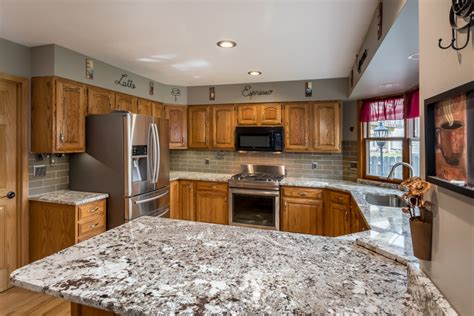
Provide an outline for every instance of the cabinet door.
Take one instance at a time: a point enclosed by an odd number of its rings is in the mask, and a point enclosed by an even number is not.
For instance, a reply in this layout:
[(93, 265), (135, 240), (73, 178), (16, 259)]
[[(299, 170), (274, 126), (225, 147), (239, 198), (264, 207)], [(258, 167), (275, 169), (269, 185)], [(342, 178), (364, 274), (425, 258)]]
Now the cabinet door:
[(115, 93), (115, 109), (117, 109), (134, 113), (138, 113), (137, 102), (137, 98), (126, 94), (119, 93)]
[(153, 101), (142, 99), (138, 99), (137, 106), (137, 112), (138, 114), (151, 116), (153, 115), (152, 102)]
[(195, 220), (194, 211), (194, 201), (195, 183), (192, 181), (183, 181), (179, 180), (179, 199), (180, 219), (187, 220)]
[(351, 200), (351, 217), (350, 219), (351, 233), (355, 233), (364, 231), (370, 229), (364, 217), (364, 216), (358, 207), (356, 202), (352, 198)]
[(189, 148), (209, 148), (209, 106), (188, 106), (188, 144)]
[(237, 124), (242, 125), (257, 125), (258, 123), (258, 106), (254, 104), (244, 104), (242, 105), (238, 105), (237, 108)]
[(259, 106), (260, 108), (259, 113), (260, 111), (260, 124), (265, 125), (281, 125), (282, 121), (281, 108), (281, 104), (273, 103), (269, 104), (264, 104)]
[(340, 125), (340, 102), (326, 102), (324, 103), (316, 103), (313, 108), (313, 120), (312, 118), (313, 126), (313, 142), (312, 146), (315, 151), (334, 152), (341, 152)]
[(212, 116), (212, 148), (221, 150), (226, 149), (233, 149), (235, 141), (235, 127), (234, 110), (234, 106), (230, 105), (218, 105), (214, 106), (211, 106)]
[(285, 132), (285, 151), (309, 151), (309, 137), (310, 135), (309, 128), (310, 108), (308, 104), (302, 103), (296, 103), (294, 104), (289, 104), (285, 105), (285, 117), (284, 115), (285, 122), (284, 126)]
[[(164, 110), (164, 106), (162, 103), (158, 102), (152, 102), (152, 113), (153, 117), (158, 118), (166, 117), (165, 116)], [(186, 122), (185, 123), (186, 125)]]
[(81, 152), (85, 151), (85, 127), (86, 105), (86, 86), (82, 84), (70, 81), (69, 80), (57, 79), (56, 82), (56, 152)]
[(204, 222), (219, 224), (228, 224), (228, 206), (227, 193), (218, 191), (200, 190), (199, 189), (196, 191), (195, 212), (195, 217), (197, 221)]
[(323, 235), (324, 224), (323, 219), (323, 204), (322, 200), (314, 200), (294, 198), (283, 198), (283, 208), (281, 214), (281, 229), (284, 231), (309, 234)]
[(179, 181), (175, 180), (177, 181), (171, 181), (170, 184), (170, 218), (175, 219), (179, 219), (181, 218), (180, 201), (180, 193), (179, 195), (180, 188)]
[(96, 87), (88, 86), (88, 114), (104, 114), (112, 112), (114, 108), (115, 102), (115, 95), (112, 91)]
[(350, 205), (331, 203), (329, 205), (328, 211), (329, 225), (328, 229), (329, 229), (328, 235), (335, 237), (351, 233), (350, 232), (350, 215), (351, 209)]
[(177, 106), (167, 105), (165, 111), (166, 117), (169, 121), (169, 129), (170, 133), (169, 148), (172, 149), (187, 149), (187, 106)]

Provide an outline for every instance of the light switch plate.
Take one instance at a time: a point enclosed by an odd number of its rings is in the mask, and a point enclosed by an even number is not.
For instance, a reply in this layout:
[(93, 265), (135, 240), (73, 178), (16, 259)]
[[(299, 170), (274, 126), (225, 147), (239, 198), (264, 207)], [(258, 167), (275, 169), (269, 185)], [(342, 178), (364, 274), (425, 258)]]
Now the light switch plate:
[(205, 158), (205, 161), (204, 161), (206, 165), (209, 165), (210, 161), (210, 159), (209, 158)]
[(34, 177), (42, 177), (46, 176), (46, 166), (44, 165), (35, 165), (34, 168)]
[(312, 168), (313, 170), (318, 168), (318, 162), (312, 162)]

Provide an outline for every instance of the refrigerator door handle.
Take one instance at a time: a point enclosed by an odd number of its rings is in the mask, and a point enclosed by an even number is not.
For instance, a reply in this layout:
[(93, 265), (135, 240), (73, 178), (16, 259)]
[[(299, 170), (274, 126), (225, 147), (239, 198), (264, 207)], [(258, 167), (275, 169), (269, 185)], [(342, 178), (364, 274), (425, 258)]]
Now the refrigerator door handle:
[(153, 127), (151, 123), (149, 126), (148, 145), (148, 168), (151, 181), (152, 182), (153, 182), (154, 172), (154, 148), (153, 150), (154, 144), (154, 138)]
[(161, 159), (160, 140), (159, 131), (157, 125), (155, 124), (153, 124), (155, 132), (155, 141), (156, 155), (156, 159), (155, 164), (156, 172), (154, 182), (157, 183), (159, 178), (160, 168), (160, 157)]
[(162, 198), (162, 197), (167, 195), (168, 193), (169, 195), (169, 191), (167, 191), (162, 194), (146, 199), (142, 200), (135, 201), (134, 203), (138, 205), (139, 204), (141, 204), (156, 200)]

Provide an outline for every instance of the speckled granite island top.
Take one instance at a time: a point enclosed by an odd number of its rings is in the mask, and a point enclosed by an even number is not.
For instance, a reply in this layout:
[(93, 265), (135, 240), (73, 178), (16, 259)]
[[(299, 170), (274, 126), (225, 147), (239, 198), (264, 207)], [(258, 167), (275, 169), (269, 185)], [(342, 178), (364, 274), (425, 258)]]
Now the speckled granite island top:
[(309, 313), (404, 314), (413, 311), (411, 296), (407, 294), (407, 270), (405, 266), (356, 245), (351, 241), (322, 237), (148, 217), (143, 217), (69, 248), (61, 252), (14, 271), (10, 278), (14, 285), (64, 298), (74, 302), (128, 315), (149, 315), (174, 312), (185, 313)]
[(37, 201), (42, 202), (62, 204), (69, 205), (80, 205), (103, 199), (107, 198), (109, 194), (103, 193), (83, 192), (79, 191), (65, 190), (62, 190), (43, 194), (29, 197), (29, 201)]

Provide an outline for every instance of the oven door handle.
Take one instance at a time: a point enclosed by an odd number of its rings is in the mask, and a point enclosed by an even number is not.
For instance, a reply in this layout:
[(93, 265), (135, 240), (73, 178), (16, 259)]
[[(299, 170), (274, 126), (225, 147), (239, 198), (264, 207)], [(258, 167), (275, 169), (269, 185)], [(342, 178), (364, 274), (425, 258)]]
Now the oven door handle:
[(230, 193), (232, 194), (234, 193), (241, 194), (245, 194), (259, 196), (272, 196), (277, 197), (280, 195), (279, 191), (269, 191), (259, 190), (239, 189), (230, 189)]

